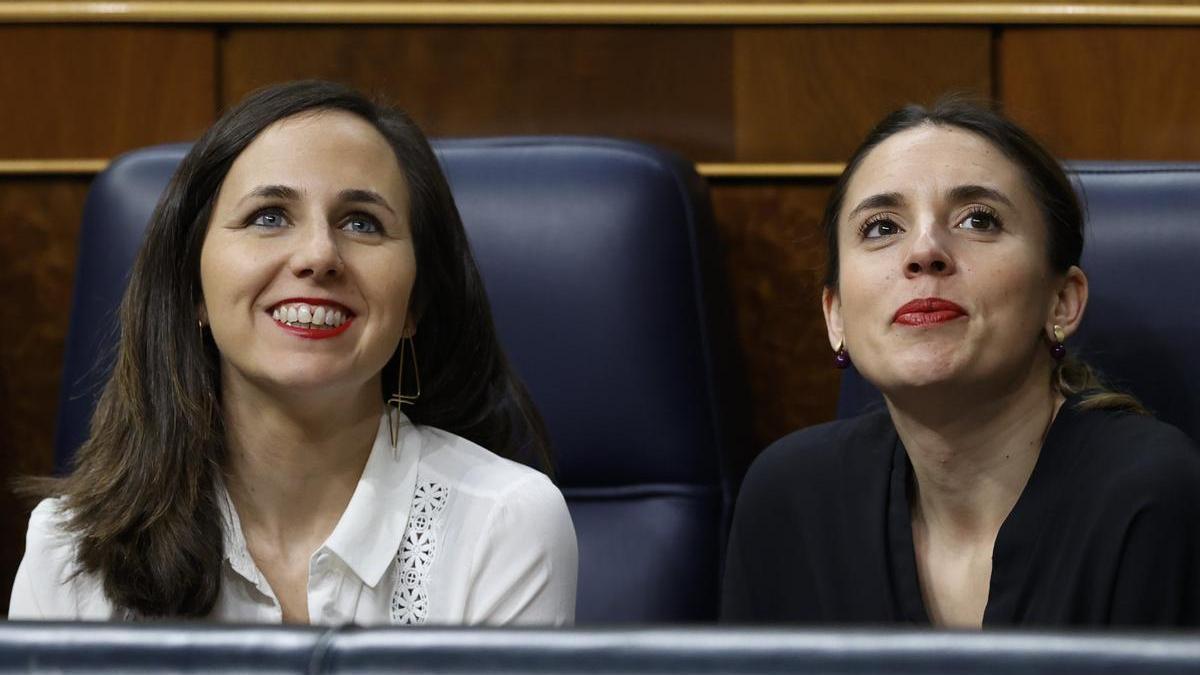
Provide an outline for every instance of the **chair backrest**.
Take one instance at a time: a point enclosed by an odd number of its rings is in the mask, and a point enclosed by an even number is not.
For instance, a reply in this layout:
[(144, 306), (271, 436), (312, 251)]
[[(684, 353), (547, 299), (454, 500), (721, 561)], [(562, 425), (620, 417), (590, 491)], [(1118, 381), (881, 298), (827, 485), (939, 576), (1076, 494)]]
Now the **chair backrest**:
[[(1111, 384), (1133, 394), (1159, 416), (1200, 442), (1200, 382), (1200, 311), (1195, 295), (1195, 272), (1200, 262), (1200, 164), (1153, 164), (1130, 162), (1088, 162), (1069, 165), (1069, 172), (1086, 204), (1087, 220), (1082, 267), (1089, 277), (1090, 297), (1084, 320), (1077, 336), (1068, 341), (1068, 348), (1099, 370)], [(853, 416), (881, 397), (858, 373), (848, 370), (843, 378), (838, 408), (839, 417)]]
[[(435, 142), (481, 269), (503, 345), (546, 419), (556, 454), (558, 480), (571, 508), (580, 546), (578, 622), (683, 622), (715, 619), (726, 493), (721, 462), (730, 439), (740, 434), (721, 413), (728, 369), (719, 367), (723, 337), (710, 313), (714, 300), (714, 231), (706, 189), (690, 164), (662, 151), (629, 142), (578, 138), (498, 138)], [(188, 145), (150, 147), (119, 158), (96, 179), (86, 205), (58, 424), (55, 464), (61, 472), (85, 437), (97, 390), (108, 370), (104, 355), (114, 343), (114, 316), (135, 254), (154, 205)]]

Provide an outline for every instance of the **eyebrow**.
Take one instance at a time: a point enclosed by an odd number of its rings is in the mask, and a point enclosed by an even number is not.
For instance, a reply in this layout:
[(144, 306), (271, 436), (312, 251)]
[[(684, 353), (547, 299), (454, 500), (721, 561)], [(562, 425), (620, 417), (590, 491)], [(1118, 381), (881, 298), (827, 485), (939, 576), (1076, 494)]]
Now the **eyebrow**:
[(978, 185), (964, 185), (953, 188), (947, 195), (952, 202), (987, 200), (995, 201), (1006, 205), (1011, 208), (1015, 208), (1013, 202), (1001, 192), (995, 189)]
[[(979, 185), (958, 185), (947, 193), (948, 201), (955, 202), (986, 200), (992, 200), (1006, 205), (1011, 208), (1015, 208), (1013, 202), (1001, 192), (995, 189)], [(877, 208), (891, 208), (902, 206), (905, 202), (904, 196), (897, 192), (888, 192), (870, 196), (860, 202), (849, 214), (846, 218), (852, 218), (861, 211)]]
[(903, 195), (897, 192), (888, 192), (870, 196), (861, 201), (849, 214), (846, 218), (852, 218), (858, 213), (865, 210), (884, 207), (896, 207), (902, 205), (905, 201)]
[[(257, 186), (240, 200), (239, 204), (254, 198), (278, 199), (288, 201), (299, 201), (302, 192), (290, 186), (274, 184)], [(370, 204), (378, 205), (395, 215), (395, 212), (385, 198), (375, 191), (366, 189), (345, 189), (338, 193), (339, 200), (344, 202)]]
[(339, 192), (339, 199), (346, 202), (373, 204), (384, 208), (395, 215), (394, 209), (390, 206), (385, 198), (375, 191), (364, 189), (347, 189)]
[(289, 186), (288, 185), (261, 185), (256, 187), (244, 196), (239, 202), (240, 204), (253, 198), (268, 198), (295, 201), (300, 198), (300, 191)]

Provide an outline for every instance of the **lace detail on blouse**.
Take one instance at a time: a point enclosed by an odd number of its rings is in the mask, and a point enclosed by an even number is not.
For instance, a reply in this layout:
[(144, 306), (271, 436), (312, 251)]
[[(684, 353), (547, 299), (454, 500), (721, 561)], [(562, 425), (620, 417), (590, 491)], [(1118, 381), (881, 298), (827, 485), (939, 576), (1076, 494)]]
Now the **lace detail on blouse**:
[(450, 488), (436, 482), (418, 480), (414, 493), (407, 526), (397, 558), (395, 587), (391, 604), (391, 617), (394, 624), (410, 625), (424, 623), (427, 618), (429, 604), (427, 590), (429, 573), (436, 555), (441, 521), (440, 515), (446, 504)]

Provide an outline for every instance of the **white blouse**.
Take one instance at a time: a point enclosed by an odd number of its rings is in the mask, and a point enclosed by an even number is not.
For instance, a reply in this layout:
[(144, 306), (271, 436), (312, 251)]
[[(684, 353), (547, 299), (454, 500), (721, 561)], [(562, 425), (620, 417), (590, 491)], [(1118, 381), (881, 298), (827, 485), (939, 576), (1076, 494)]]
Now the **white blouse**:
[[(399, 441), (393, 449), (385, 416), (356, 491), (332, 533), (310, 558), (307, 597), (310, 620), (315, 624), (515, 624), (568, 625), (574, 621), (578, 546), (563, 495), (542, 473), (498, 456), (454, 434), (426, 426), (415, 426), (403, 416)], [(60, 500), (46, 499), (34, 510), (29, 523), (26, 551), (13, 585), (9, 619), (124, 619), (125, 612), (111, 605), (95, 575), (77, 574), (73, 537), (64, 530)], [(218, 621), (280, 623), (283, 615), (277, 597), (249, 554), (234, 505), (224, 493), (224, 562), (219, 595), (210, 617)]]

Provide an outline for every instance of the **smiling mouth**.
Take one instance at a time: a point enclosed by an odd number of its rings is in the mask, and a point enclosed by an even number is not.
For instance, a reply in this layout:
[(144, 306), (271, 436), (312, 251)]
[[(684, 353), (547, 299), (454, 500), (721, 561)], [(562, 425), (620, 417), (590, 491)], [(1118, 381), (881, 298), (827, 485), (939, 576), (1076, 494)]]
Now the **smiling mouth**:
[(349, 329), (354, 319), (354, 314), (342, 307), (305, 302), (286, 302), (278, 305), (271, 311), (271, 316), (277, 326), (294, 335), (310, 339), (323, 339), (337, 336)]
[(314, 329), (326, 329), (339, 327), (353, 318), (348, 311), (330, 306), (301, 303), (286, 303), (278, 306), (272, 311), (272, 317), (275, 321), (292, 327)]

